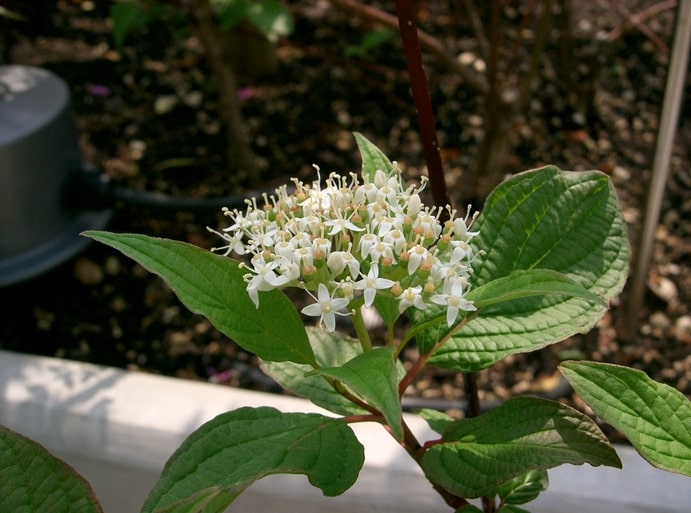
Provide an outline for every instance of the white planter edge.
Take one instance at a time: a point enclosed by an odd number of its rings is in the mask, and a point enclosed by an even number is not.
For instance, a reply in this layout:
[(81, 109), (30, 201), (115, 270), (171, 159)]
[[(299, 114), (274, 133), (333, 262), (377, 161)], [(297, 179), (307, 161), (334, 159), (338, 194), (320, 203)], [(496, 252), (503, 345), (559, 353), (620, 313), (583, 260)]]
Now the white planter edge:
[[(324, 412), (307, 401), (293, 397), (262, 393), (52, 358), (0, 351), (0, 423), (37, 441), (69, 463), (89, 481), (107, 513), (128, 513), (138, 511), (167, 459), (190, 432), (219, 413), (244, 406), (271, 406), (283, 411)], [(391, 512), (450, 511), (431, 488), (417, 467), (380, 425), (370, 423), (354, 425), (356, 434), (365, 447), (366, 461), (357, 483), (341, 497), (325, 499), (320, 491), (311, 487), (304, 476), (270, 476), (255, 483), (230, 507), (229, 511), (318, 513), (327, 510), (337, 513), (366, 509), (382, 513)], [(691, 509), (691, 481), (683, 476), (657, 470), (641, 459), (632, 448), (616, 447), (624, 464), (624, 470), (565, 465), (549, 471), (550, 486), (548, 491), (525, 507), (533, 513), (585, 513), (607, 511), (611, 513), (688, 513)], [(406, 420), (422, 441), (437, 438), (420, 418), (411, 415)]]

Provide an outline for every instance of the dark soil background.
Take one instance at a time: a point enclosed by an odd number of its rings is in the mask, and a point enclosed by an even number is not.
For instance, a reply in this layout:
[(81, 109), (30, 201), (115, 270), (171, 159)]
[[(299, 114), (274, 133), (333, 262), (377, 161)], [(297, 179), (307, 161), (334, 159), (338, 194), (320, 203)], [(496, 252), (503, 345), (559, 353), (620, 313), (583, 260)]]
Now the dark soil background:
[[(199, 44), (178, 20), (165, 20), (133, 32), (122, 51), (114, 51), (108, 2), (66, 0), (36, 3), (39, 16), (27, 24), (3, 25), (10, 44), (10, 63), (44, 66), (64, 78), (70, 86), (76, 122), (86, 159), (116, 184), (133, 189), (199, 198), (240, 193), (244, 185), (224, 169), (224, 127), (218, 116), (216, 85)], [(351, 133), (359, 130), (376, 143), (412, 177), (422, 172), (424, 161), (402, 55), (396, 35), (371, 51), (349, 57), (344, 49), (357, 45), (370, 25), (322, 1), (288, 1), (295, 19), (296, 33), (278, 43), (279, 72), (271, 76), (242, 84), (243, 113), (256, 154), (263, 160), (260, 184), (282, 183), (289, 176), (311, 179), (313, 162), (326, 171), (359, 170), (359, 158)], [(94, 243), (78, 256), (37, 278), (1, 289), (0, 348), (60, 357), (234, 386), (276, 391), (274, 383), (259, 372), (254, 358), (214, 329), (205, 319), (188, 312), (160, 280), (109, 248)], [(617, 187), (634, 242), (641, 226), (668, 59), (648, 34), (625, 23), (623, 15), (586, 1), (573, 23), (582, 62), (592, 62), (595, 34), (610, 34), (607, 59), (590, 82), (595, 98), (585, 115), (567, 101), (545, 59), (544, 74), (526, 117), (511, 130), (517, 143), (508, 165), (514, 172), (551, 163), (566, 169), (599, 169), (608, 173)], [(561, 358), (579, 357), (631, 365), (691, 396), (691, 271), (688, 264), (691, 247), (690, 102), (686, 100), (679, 131), (636, 342), (624, 343), (614, 327), (622, 309), (617, 304), (588, 335), (574, 337), (534, 353), (514, 356), (479, 374), (482, 398), (487, 404), (520, 393), (562, 391), (556, 365)], [(474, 142), (482, 121), (477, 100), (460, 79), (429, 60), (427, 64), (451, 198), (458, 199), (457, 178), (470, 166), (476, 150)], [(107, 228), (113, 231), (142, 233), (185, 241), (207, 248), (219, 243), (205, 228), (224, 222), (218, 212), (164, 212), (119, 203)], [(453, 2), (420, 1), (421, 28), (445, 41), (449, 52), (458, 54), (473, 46)], [(463, 397), (462, 379), (451, 372), (430, 370), (415, 383), (410, 395), (448, 400), (451, 408)], [(666, 9), (646, 21), (646, 27), (669, 46), (674, 9)], [(393, 13), (393, 2), (379, 2), (382, 8)], [(622, 2), (633, 9), (652, 3)], [(585, 64), (573, 73), (589, 74)]]

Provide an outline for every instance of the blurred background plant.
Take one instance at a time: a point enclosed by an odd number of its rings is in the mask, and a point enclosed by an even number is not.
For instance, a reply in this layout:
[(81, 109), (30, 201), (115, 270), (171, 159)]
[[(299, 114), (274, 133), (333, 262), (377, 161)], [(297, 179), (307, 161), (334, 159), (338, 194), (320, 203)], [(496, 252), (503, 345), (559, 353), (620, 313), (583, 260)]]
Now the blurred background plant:
[(293, 29), (292, 14), (277, 0), (181, 0), (177, 2), (161, 2), (153, 0), (122, 0), (113, 4), (110, 9), (115, 48), (120, 52), (128, 35), (134, 30), (147, 30), (166, 19), (178, 19), (172, 27), (181, 27), (180, 16), (188, 22), (188, 27), (201, 43), (215, 80), (220, 108), (218, 114), (226, 126), (226, 167), (237, 180), (256, 187), (260, 181), (259, 171), (267, 165), (252, 150), (245, 122), (242, 116), (238, 92), (240, 80), (257, 79), (276, 72), (277, 68), (275, 45), (278, 38), (290, 35)]

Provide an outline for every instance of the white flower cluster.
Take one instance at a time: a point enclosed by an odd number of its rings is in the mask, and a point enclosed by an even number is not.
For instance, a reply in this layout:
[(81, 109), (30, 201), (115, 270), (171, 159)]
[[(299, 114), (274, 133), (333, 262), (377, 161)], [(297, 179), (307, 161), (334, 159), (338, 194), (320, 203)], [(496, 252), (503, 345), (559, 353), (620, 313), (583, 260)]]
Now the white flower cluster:
[[(356, 174), (346, 177), (333, 173), (322, 185), (318, 179), (309, 186), (294, 178), (295, 191), (289, 193), (287, 186), (279, 187), (272, 196), (264, 195), (264, 207), (257, 206), (257, 200), (249, 200), (246, 211), (224, 209), (225, 214), (232, 218), (234, 224), (217, 233), (227, 241), (227, 245), (213, 250), (248, 256), (247, 292), (254, 303), (259, 305), (259, 292), (292, 286), (304, 287), (316, 302), (301, 309), (305, 315), (318, 317), (330, 332), (335, 329), (335, 315), (346, 315), (359, 306), (371, 307), (377, 294), (396, 299), (401, 313), (410, 307), (424, 309), (430, 303), (447, 307), (447, 325), (452, 326), (461, 310), (472, 311), (476, 308), (465, 298), (473, 253), (469, 242), (478, 233), (469, 231), (472, 220), (469, 209), (465, 217), (455, 217), (456, 212), (448, 206), (444, 209), (424, 206), (419, 195), (424, 186), (404, 188), (400, 172), (386, 173), (380, 169), (372, 179), (361, 184)], [(443, 213), (448, 219), (442, 224), (439, 219)]]

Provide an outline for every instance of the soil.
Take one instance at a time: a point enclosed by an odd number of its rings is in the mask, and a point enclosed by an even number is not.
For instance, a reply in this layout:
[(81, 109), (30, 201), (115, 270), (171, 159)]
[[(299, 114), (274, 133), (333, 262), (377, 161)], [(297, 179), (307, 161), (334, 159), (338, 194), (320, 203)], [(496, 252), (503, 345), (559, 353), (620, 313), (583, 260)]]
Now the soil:
[[(199, 42), (186, 31), (184, 21), (163, 19), (133, 31), (121, 51), (114, 50), (108, 2), (64, 0), (42, 3), (41, 23), (5, 26), (11, 63), (39, 65), (60, 75), (69, 84), (80, 141), (86, 159), (121, 188), (202, 199), (243, 192), (243, 183), (226, 170), (224, 159), (225, 126), (219, 118), (216, 85)], [(263, 160), (258, 184), (282, 183), (289, 175), (311, 180), (315, 163), (325, 170), (358, 170), (359, 158), (351, 133), (359, 130), (400, 163), (411, 178), (423, 172), (423, 157), (403, 59), (396, 35), (366, 52), (357, 52), (364, 31), (377, 27), (320, 1), (288, 1), (295, 23), (295, 33), (277, 43), (278, 71), (273, 75), (241, 83), (242, 113), (256, 154)], [(60, 357), (233, 386), (279, 391), (258, 369), (256, 359), (213, 328), (206, 319), (188, 312), (161, 280), (107, 247), (93, 243), (77, 256), (36, 278), (1, 289), (0, 348)], [(591, 101), (584, 107), (559, 85), (566, 82), (554, 77), (555, 48), (547, 47), (541, 76), (528, 110), (510, 130), (514, 148), (507, 166), (514, 172), (550, 163), (566, 169), (599, 169), (610, 174), (620, 197), (633, 241), (639, 236), (669, 58), (659, 45), (670, 45), (674, 10), (667, 9), (644, 22), (648, 32), (626, 24), (620, 13), (599, 10), (598, 2), (581, 2), (587, 8), (574, 19), (574, 53), (583, 82), (590, 72)], [(691, 396), (691, 271), (689, 267), (691, 192), (691, 102), (686, 100), (680, 123), (636, 341), (626, 344), (614, 326), (623, 313), (619, 302), (586, 336), (576, 336), (534, 353), (514, 355), (478, 375), (482, 399), (486, 405), (520, 393), (552, 392), (579, 403), (563, 389), (556, 366), (560, 359), (573, 356), (631, 365)], [(459, 201), (458, 178), (471, 165), (482, 120), (478, 99), (459, 78), (427, 55), (426, 60), (451, 199)], [(209, 249), (219, 241), (205, 228), (223, 226), (219, 211), (168, 212), (118, 202), (107, 229), (118, 232), (134, 232), (181, 240)], [(443, 40), (449, 52), (459, 54), (474, 47), (460, 13), (442, 2), (419, 2), (421, 28)], [(463, 405), (462, 378), (446, 371), (431, 370), (414, 383), (410, 396), (443, 399), (446, 408)], [(608, 34), (606, 58), (594, 72), (592, 68), (596, 35)], [(392, 2), (379, 2), (382, 8), (393, 12)]]

